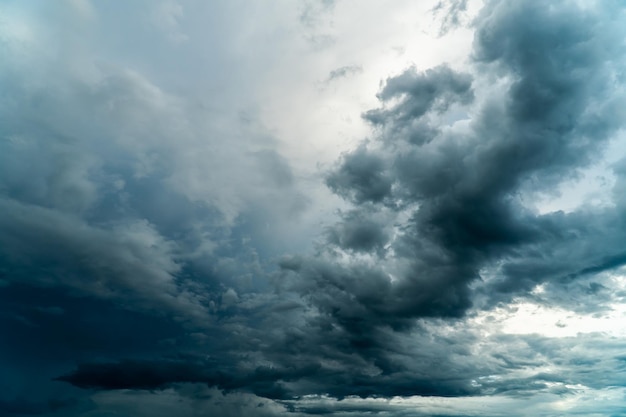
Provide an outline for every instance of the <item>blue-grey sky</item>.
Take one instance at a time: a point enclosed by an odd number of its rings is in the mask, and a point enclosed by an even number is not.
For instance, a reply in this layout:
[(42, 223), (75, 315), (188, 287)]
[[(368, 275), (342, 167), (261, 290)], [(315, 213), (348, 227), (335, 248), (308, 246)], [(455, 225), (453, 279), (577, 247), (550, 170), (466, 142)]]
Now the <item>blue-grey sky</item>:
[(370, 1), (348, 0), (261, 1), (132, 0), (127, 2), (3, 0), (0, 9), (0, 415), (57, 417), (266, 416), (497, 417), (626, 416), (626, 41), (626, 4), (619, 0), (494, 0)]

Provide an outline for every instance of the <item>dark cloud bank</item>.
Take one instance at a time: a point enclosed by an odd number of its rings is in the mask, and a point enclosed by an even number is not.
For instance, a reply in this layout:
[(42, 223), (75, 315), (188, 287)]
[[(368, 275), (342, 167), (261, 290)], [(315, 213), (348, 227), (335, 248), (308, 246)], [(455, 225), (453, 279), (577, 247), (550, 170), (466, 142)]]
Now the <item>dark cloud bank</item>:
[[(284, 158), (270, 147), (238, 156), (247, 136), (258, 137), (255, 125), (238, 132), (232, 149), (224, 145), (212, 161), (219, 177), (221, 158), (235, 158), (233, 165), (253, 173), (233, 173), (252, 185), (246, 201), (219, 190), (203, 201), (178, 188), (176, 172), (194, 169), (179, 164), (162, 137), (177, 134), (183, 146), (194, 147), (193, 132), (187, 137), (182, 126), (166, 126), (158, 118), (174, 111), (191, 124), (197, 119), (182, 104), (161, 95), (129, 74), (111, 73), (96, 88), (61, 78), (45, 88), (20, 77), (18, 63), (2, 72), (0, 182), (0, 321), (5, 340), (0, 349), (2, 368), (0, 406), (6, 415), (92, 415), (110, 390), (151, 390), (154, 396), (176, 394), (186, 401), (212, 398), (223, 403), (223, 415), (339, 414), (427, 415), (379, 406), (305, 401), (310, 396), (381, 398), (418, 395), (451, 397), (507, 394), (512, 397), (567, 393), (566, 384), (598, 388), (624, 385), (623, 342), (589, 338), (552, 340), (538, 335), (484, 337), (458, 326), (453, 333), (442, 331), (477, 310), (505, 306), (515, 297), (527, 297), (538, 283), (546, 286), (545, 302), (591, 312), (602, 309), (603, 284), (594, 277), (626, 264), (626, 236), (623, 163), (616, 164), (613, 205), (602, 207), (583, 205), (574, 211), (541, 214), (525, 205), (520, 195), (544, 196), (597, 160), (625, 122), (623, 8), (619, 2), (487, 1), (476, 19), (471, 66), (463, 73), (444, 65), (425, 70), (413, 68), (386, 80), (378, 95), (382, 106), (362, 114), (373, 128), (373, 137), (342, 157), (326, 177), (327, 186), (351, 205), (340, 214), (340, 221), (324, 230), (315, 255), (284, 255), (290, 248), (268, 234), (263, 224), (293, 215), (307, 205)], [(513, 371), (549, 363), (564, 366), (522, 377)], [(233, 412), (226, 398), (230, 395), (251, 407)], [(589, 360), (591, 350), (605, 348), (606, 358)], [(343, 69), (330, 77), (339, 78), (354, 69)], [(57, 109), (70, 107), (77, 112), (70, 116)]]

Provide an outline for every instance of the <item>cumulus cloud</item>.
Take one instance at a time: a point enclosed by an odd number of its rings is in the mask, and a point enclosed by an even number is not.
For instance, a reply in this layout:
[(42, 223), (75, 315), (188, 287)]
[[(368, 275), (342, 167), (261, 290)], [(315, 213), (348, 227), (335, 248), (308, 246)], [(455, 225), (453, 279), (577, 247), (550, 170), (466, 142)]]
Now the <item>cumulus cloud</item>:
[[(598, 22), (606, 17), (607, 10), (583, 10), (567, 4), (553, 6), (548, 14), (532, 2), (514, 6), (490, 1), (476, 19), (475, 66), (504, 84), (504, 93), (482, 98), (472, 106), (471, 76), (442, 67), (419, 74), (414, 69), (387, 80), (379, 96), (383, 102), (395, 98), (395, 104), (366, 112), (364, 117), (380, 129), (378, 139), (346, 155), (327, 180), (330, 188), (356, 205), (375, 204), (407, 212), (410, 218), (391, 245), (397, 257), (408, 265), (387, 289), (389, 310), (405, 316), (459, 315), (471, 305), (468, 285), (479, 279), (482, 267), (499, 264), (500, 290), (528, 287), (523, 281), (557, 280), (621, 265), (621, 255), (615, 243), (621, 238), (621, 226), (611, 233), (601, 225), (590, 226), (590, 222), (615, 223), (618, 210), (611, 208), (601, 214), (583, 209), (571, 214), (553, 213), (538, 215), (523, 205), (515, 194), (531, 180), (537, 190), (554, 185), (574, 174), (600, 154), (620, 126), (618, 105), (623, 99), (623, 90), (615, 87), (618, 66), (623, 63), (621, 46), (605, 47), (617, 21), (611, 20), (601, 30)], [(459, 122), (442, 126), (440, 113), (451, 112), (453, 104), (470, 117), (464, 125)], [(527, 20), (534, 21), (532, 34), (527, 34)], [(348, 229), (348, 221), (337, 230)]]
[[(10, 415), (103, 415), (107, 413), (151, 415), (259, 415), (499, 415), (525, 404), (537, 415), (558, 415), (558, 406), (574, 413), (588, 412), (586, 392), (598, 392), (610, 398), (601, 412), (619, 414), (617, 398), (624, 375), (622, 333), (566, 329), (584, 316), (602, 322), (618, 317), (626, 286), (619, 278), (625, 263), (624, 162), (603, 162), (607, 148), (624, 138), (623, 9), (617, 2), (590, 3), (487, 0), (473, 21), (474, 41), (468, 64), (400, 69), (380, 83), (377, 106), (361, 111), (370, 132), (315, 178), (303, 178), (272, 126), (265, 123), (262, 97), (248, 78), (241, 86), (218, 88), (227, 66), (240, 77), (243, 66), (242, 39), (254, 38), (241, 27), (238, 36), (219, 25), (212, 34), (232, 34), (223, 50), (216, 47), (203, 85), (216, 89), (215, 98), (187, 93), (194, 82), (177, 87), (169, 70), (154, 71), (158, 54), (129, 59), (125, 48), (97, 39), (110, 8), (66, 5), (65, 23), (42, 24), (35, 13), (5, 6), (16, 23), (0, 26), (0, 51), (12, 58), (0, 66), (0, 82), (7, 87), (0, 101), (0, 328), (16, 340), (0, 349), (0, 363), (8, 370), (0, 382), (0, 407)], [(600, 160), (616, 179), (609, 205), (583, 204), (568, 211), (541, 211), (524, 200), (544, 198)], [(159, 30), (173, 61), (198, 45), (194, 11), (205, 12), (186, 2), (165, 2), (138, 12), (144, 35)], [(332, 16), (340, 4), (310, 2), (287, 15), (303, 28), (303, 38), (324, 48), (304, 48), (315, 55), (334, 46)], [(468, 11), (467, 1), (435, 4), (434, 11), (446, 9), (442, 37)], [(341, 66), (339, 57), (314, 79), (332, 81), (367, 71), (366, 66)], [(324, 204), (315, 201), (320, 184), (341, 200), (335, 212), (312, 224)], [(531, 304), (553, 324), (512, 330), (516, 316), (528, 314)], [(42, 34), (56, 32), (64, 39), (79, 31), (91, 34), (57, 53)], [(295, 40), (267, 53), (272, 56), (303, 47)]]
[[(355, 205), (355, 215), (346, 216), (329, 236), (329, 243), (358, 251), (370, 245), (370, 252), (375, 254), (374, 235), (363, 232), (357, 244), (350, 240), (356, 218), (374, 220), (372, 207), (395, 211), (398, 222), (385, 260), (371, 264), (361, 258), (320, 254), (319, 258), (285, 262), (282, 268), (297, 274), (295, 289), (304, 293), (318, 315), (313, 320), (343, 335), (326, 338), (333, 341), (348, 337), (358, 351), (384, 375), (383, 359), (370, 354), (383, 342), (380, 354), (385, 359), (392, 355), (379, 334), (387, 329), (412, 329), (416, 319), (428, 317), (461, 317), (472, 307), (480, 292), (495, 303), (530, 290), (539, 283), (561, 284), (622, 265), (623, 258), (617, 242), (623, 239), (619, 205), (598, 209), (583, 207), (569, 214), (558, 212), (540, 215), (524, 205), (517, 194), (531, 182), (538, 193), (571, 177), (600, 155), (621, 127), (619, 104), (623, 99), (623, 87), (617, 87), (618, 68), (624, 63), (622, 46), (607, 39), (621, 32), (610, 7), (584, 8), (565, 2), (546, 9), (533, 2), (512, 4), (488, 1), (475, 21), (474, 77), (444, 66), (423, 72), (412, 69), (387, 80), (378, 96), (385, 106), (363, 114), (378, 130), (378, 135), (346, 155), (326, 179), (332, 190)], [(485, 81), (499, 86), (497, 90), (476, 91), (474, 86), (485, 86)], [(415, 380), (413, 394), (430, 393)], [(440, 366), (454, 367), (448, 353)], [(400, 378), (402, 365), (392, 369)], [(452, 381), (445, 378), (447, 388), (454, 389)], [(431, 384), (438, 379), (430, 372)], [(472, 393), (468, 387), (457, 392)]]

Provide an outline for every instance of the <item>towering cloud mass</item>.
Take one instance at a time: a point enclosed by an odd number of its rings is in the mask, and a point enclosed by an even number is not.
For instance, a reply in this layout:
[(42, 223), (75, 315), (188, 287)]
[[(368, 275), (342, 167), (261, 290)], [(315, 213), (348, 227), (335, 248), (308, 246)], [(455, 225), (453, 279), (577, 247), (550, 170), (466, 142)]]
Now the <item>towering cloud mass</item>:
[[(280, 138), (263, 101), (294, 79), (292, 74), (270, 75), (281, 64), (278, 51), (246, 44), (263, 34), (284, 50), (340, 56), (342, 42), (329, 34), (319, 43), (321, 22), (341, 18), (341, 2), (312, 3), (283, 13), (299, 25), (264, 33), (251, 18), (274, 20), (269, 3), (242, 17), (231, 6), (168, 2), (125, 6), (70, 2), (55, 12), (46, 4), (0, 6), (0, 50), (8, 59), (0, 65), (0, 283), (0, 328), (7, 342), (0, 344), (0, 410), (7, 416), (204, 415), (308, 415), (458, 416), (527, 415), (622, 415), (626, 335), (623, 331), (626, 251), (624, 133), (626, 94), (624, 80), (626, 11), (620, 2), (484, 1), (468, 28), (458, 28), (472, 10), (468, 1), (434, 3), (430, 13), (448, 10), (437, 35), (444, 38), (459, 29), (474, 33), (466, 63), (405, 67), (381, 82), (376, 106), (360, 114), (370, 134), (313, 176), (285, 143), (299, 138)], [(330, 89), (368, 73), (367, 64), (343, 62), (315, 77)], [(141, 26), (123, 19), (118, 24), (138, 46), (116, 40), (110, 20), (126, 7), (130, 17), (148, 16)], [(209, 33), (209, 47), (199, 38), (206, 19), (224, 18)], [(579, 199), (564, 209), (551, 208), (564, 193)], [(583, 194), (601, 178), (607, 193)], [(195, 68), (180, 68), (162, 58), (165, 53)], [(158, 50), (141, 42), (158, 35), (163, 47)], [(253, 75), (244, 71), (248, 58), (260, 66)], [(262, 84), (273, 80), (276, 85), (268, 96)], [(292, 117), (286, 107), (280, 120)]]

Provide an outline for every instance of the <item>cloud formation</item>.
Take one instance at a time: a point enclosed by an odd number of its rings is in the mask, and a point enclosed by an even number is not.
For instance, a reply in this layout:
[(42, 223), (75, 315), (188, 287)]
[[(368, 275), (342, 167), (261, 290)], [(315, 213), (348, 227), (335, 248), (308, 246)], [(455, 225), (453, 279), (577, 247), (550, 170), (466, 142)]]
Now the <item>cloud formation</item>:
[[(100, 37), (117, 6), (70, 2), (61, 7), (50, 24), (40, 21), (50, 6), (1, 6), (0, 51), (10, 59), (0, 65), (0, 213), (0, 329), (13, 339), (0, 348), (0, 411), (10, 416), (163, 415), (284, 415), (496, 415), (526, 408), (539, 416), (559, 416), (558, 406), (573, 414), (621, 415), (625, 334), (605, 324), (622, 318), (625, 293), (624, 160), (607, 152), (624, 153), (624, 8), (616, 1), (589, 3), (486, 0), (470, 25), (475, 37), (465, 65), (404, 66), (381, 82), (376, 107), (361, 109), (369, 133), (314, 178), (301, 168), (268, 118), (265, 83), (291, 52), (338, 55), (315, 76), (340, 89), (355, 74), (366, 80), (369, 68), (359, 62), (346, 67), (333, 17), (342, 11), (340, 2), (313, 2), (273, 15), (271, 7), (258, 9), (260, 18), (294, 21), (285, 26), (261, 24), (224, 6), (199, 6), (183, 1), (129, 6), (128, 13), (142, 22), (130, 40), (161, 39), (162, 51), (146, 45), (137, 55), (114, 35)], [(585, 202), (567, 211), (540, 210), (531, 202), (555, 196), (557, 190), (600, 166), (616, 180), (603, 205)], [(430, 12), (447, 9), (440, 36), (453, 32), (469, 9), (467, 1), (434, 4)], [(211, 59), (198, 58), (201, 17), (215, 13), (234, 24), (215, 24), (207, 41)], [(276, 50), (253, 51), (261, 36), (278, 41)], [(602, 394), (607, 400), (590, 411), (590, 392)], [(175, 62), (198, 62), (198, 68), (176, 68)], [(244, 72), (248, 58), (258, 65), (258, 71)], [(534, 316), (541, 316), (541, 326), (528, 327)], [(122, 19), (119, 26), (125, 31), (134, 24)], [(291, 82), (286, 69), (278, 78)], [(212, 45), (222, 35), (224, 46)]]
[[(547, 192), (598, 158), (622, 125), (623, 87), (618, 87), (619, 68), (624, 64), (622, 45), (608, 40), (620, 31), (611, 15), (613, 8), (584, 9), (565, 2), (546, 9), (533, 2), (513, 3), (487, 2), (475, 22), (474, 77), (443, 66), (419, 73), (415, 68), (388, 79), (378, 95), (384, 106), (363, 114), (376, 129), (377, 136), (346, 155), (326, 179), (330, 188), (355, 206), (331, 231), (327, 243), (348, 254), (370, 248), (371, 260), (335, 254), (332, 250), (313, 259), (288, 260), (282, 268), (295, 273), (295, 287), (320, 315), (314, 320), (326, 322), (320, 327), (335, 328), (341, 336), (327, 337), (329, 346), (346, 337), (381, 375), (389, 373), (401, 382), (405, 364), (387, 367), (393, 350), (383, 341), (392, 339), (379, 332), (413, 329), (417, 319), (430, 317), (457, 318), (467, 313), (481, 294), (495, 303), (529, 291), (537, 284), (550, 283), (554, 288), (585, 275), (598, 273), (624, 265), (618, 242), (624, 238), (619, 216), (620, 204), (606, 208), (583, 207), (571, 213), (535, 213), (518, 196), (530, 186), (534, 193)], [(376, 216), (390, 212), (398, 218), (393, 238), (372, 227)], [(442, 379), (444, 388), (433, 392), (449, 396), (455, 385), (449, 377), (429, 372), (429, 388)], [(414, 379), (409, 384), (413, 392), (392, 389), (388, 395), (429, 395), (434, 393)], [(439, 367), (457, 369), (447, 349), (445, 357), (438, 358)], [(455, 394), (483, 392), (470, 387), (467, 378)], [(496, 392), (509, 392), (512, 388), (499, 387)], [(381, 246), (388, 249), (380, 256)]]

